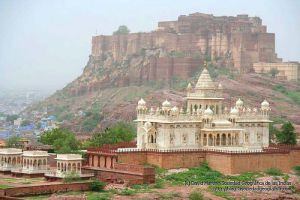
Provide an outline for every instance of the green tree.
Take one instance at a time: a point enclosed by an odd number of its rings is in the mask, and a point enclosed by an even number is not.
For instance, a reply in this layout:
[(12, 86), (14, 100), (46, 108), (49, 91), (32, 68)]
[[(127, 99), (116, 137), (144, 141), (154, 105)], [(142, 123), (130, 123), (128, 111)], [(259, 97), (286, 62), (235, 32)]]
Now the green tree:
[(91, 131), (95, 128), (96, 128), (98, 124), (103, 118), (99, 113), (91, 112), (87, 112), (86, 115), (87, 118), (82, 122), (82, 126), (84, 131), (90, 132)]
[(20, 137), (16, 136), (12, 136), (10, 137), (6, 140), (6, 146), (10, 148), (14, 148), (22, 146), (20, 144)]
[(86, 146), (93, 146), (98, 147), (103, 145), (104, 144), (113, 144), (121, 142), (128, 142), (133, 140), (136, 136), (136, 132), (135, 127), (131, 124), (123, 122), (118, 122), (104, 131), (100, 133), (95, 133), (92, 137), (86, 144)]
[(271, 125), (270, 123), (269, 132), (269, 140), (271, 141), (275, 139), (279, 133), (280, 131), (275, 127), (273, 123)]
[(279, 70), (275, 68), (272, 68), (270, 71), (271, 76), (274, 78), (276, 77), (276, 76), (279, 72)]
[(15, 122), (13, 121), (19, 118), (19, 116), (17, 115), (7, 115), (6, 120), (8, 122)]
[(21, 126), (26, 126), (30, 124), (32, 122), (28, 120), (24, 120), (21, 122)]
[(118, 30), (114, 32), (113, 31), (113, 35), (125, 35), (130, 33), (130, 31), (127, 26), (123, 25), (122, 25), (120, 26), (119, 26)]
[(276, 136), (278, 142), (282, 144), (296, 144), (296, 134), (295, 129), (291, 122), (286, 122), (282, 125), (281, 129), (282, 130), (278, 132)]
[(41, 135), (40, 140), (43, 144), (52, 145), (56, 153), (69, 153), (76, 152), (79, 148), (79, 143), (76, 139), (74, 133), (66, 129), (57, 128), (59, 129), (54, 129), (50, 131), (48, 131)]

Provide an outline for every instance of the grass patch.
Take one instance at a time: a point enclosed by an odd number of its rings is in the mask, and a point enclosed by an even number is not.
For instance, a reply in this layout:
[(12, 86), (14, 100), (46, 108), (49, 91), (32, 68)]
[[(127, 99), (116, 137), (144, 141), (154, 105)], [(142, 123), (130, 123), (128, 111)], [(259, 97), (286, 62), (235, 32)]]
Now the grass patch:
[(176, 192), (170, 192), (166, 193), (158, 193), (158, 196), (160, 200), (172, 200), (176, 198), (180, 198), (181, 197), (180, 193)]
[(107, 192), (88, 192), (87, 195), (87, 200), (108, 200), (112, 199), (112, 194)]
[(300, 177), (300, 166), (295, 166), (293, 169), (298, 177), (299, 175)]
[(186, 183), (187, 181), (190, 182), (210, 182), (215, 181), (213, 182), (220, 181), (221, 181), (223, 176), (220, 172), (213, 170), (209, 167), (207, 163), (203, 163), (201, 166), (194, 168), (192, 168), (187, 171), (169, 175), (166, 176), (165, 179), (176, 185), (182, 185)]
[(161, 189), (165, 187), (165, 180), (163, 179), (158, 178), (160, 179), (156, 179), (156, 181), (154, 185), (152, 187), (156, 189)]
[(246, 172), (239, 175), (235, 176), (226, 176), (226, 179), (229, 181), (241, 181), (239, 182), (251, 181), (255, 180), (255, 179), (263, 176), (263, 174), (256, 172)]
[(285, 87), (282, 85), (279, 84), (275, 86), (274, 85), (273, 90), (274, 90), (279, 92), (283, 94), (289, 98), (297, 104), (300, 105), (300, 91), (290, 91)]
[(195, 190), (190, 193), (188, 198), (190, 199), (188, 200), (204, 200), (204, 195), (199, 191)]
[(133, 195), (137, 193), (137, 191), (132, 189), (126, 188), (124, 189), (120, 192), (119, 191), (119, 195), (129, 196)]
[(5, 189), (12, 188), (12, 186), (1, 184), (0, 185), (0, 189)]
[(270, 168), (265, 171), (265, 172), (267, 175), (274, 176), (282, 176), (283, 174), (281, 170), (276, 168)]

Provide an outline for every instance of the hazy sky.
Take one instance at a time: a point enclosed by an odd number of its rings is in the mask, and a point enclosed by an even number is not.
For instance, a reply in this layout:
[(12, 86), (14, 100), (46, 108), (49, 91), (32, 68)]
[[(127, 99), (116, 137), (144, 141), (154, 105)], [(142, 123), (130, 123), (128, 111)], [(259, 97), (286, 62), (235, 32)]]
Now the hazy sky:
[(0, 0), (0, 88), (9, 88), (60, 89), (75, 78), (80, 75), (88, 60), (91, 44), (91, 36), (97, 34), (111, 34), (119, 25), (126, 24), (132, 32), (155, 30), (158, 21), (169, 20), (176, 20), (179, 15), (188, 14), (195, 12), (211, 13), (218, 16), (225, 15), (250, 14), (248, 16), (258, 16), (262, 18), (264, 24), (268, 26), (268, 31), (276, 34), (276, 50), (279, 56), (286, 60), (300, 60), (300, 1), (295, 0), (220, 0), (108, 0), (27, 0)]

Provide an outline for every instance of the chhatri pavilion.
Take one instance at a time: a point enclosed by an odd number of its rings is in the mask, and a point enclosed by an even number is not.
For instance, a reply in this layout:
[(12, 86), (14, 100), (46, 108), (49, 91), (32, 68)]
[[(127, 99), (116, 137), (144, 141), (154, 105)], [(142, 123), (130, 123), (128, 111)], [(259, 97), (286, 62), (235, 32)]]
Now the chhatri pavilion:
[(204, 68), (194, 89), (190, 83), (187, 85), (186, 109), (173, 106), (167, 99), (163, 102), (161, 107), (153, 108), (148, 108), (144, 99), (139, 100), (137, 108), (137, 149), (157, 149), (161, 150), (184, 149), (211, 149), (238, 150), (261, 149), (269, 146), (269, 116), (270, 108), (269, 103), (265, 100), (261, 103), (260, 108), (252, 108), (245, 106), (242, 100), (238, 99), (233, 107), (229, 109), (223, 106), (224, 99), (222, 93), (223, 89), (222, 85), (217, 83), (212, 80), (207, 69)]

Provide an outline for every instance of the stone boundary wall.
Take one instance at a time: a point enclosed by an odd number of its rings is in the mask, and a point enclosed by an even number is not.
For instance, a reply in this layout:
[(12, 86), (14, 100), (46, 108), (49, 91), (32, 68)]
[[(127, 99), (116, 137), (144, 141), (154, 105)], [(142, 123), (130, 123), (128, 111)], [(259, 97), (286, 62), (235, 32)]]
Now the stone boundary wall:
[(137, 151), (138, 150), (130, 151), (122, 151), (118, 152), (118, 159), (120, 163), (147, 164), (145, 163), (156, 165), (160, 167), (168, 169), (177, 168), (189, 168), (198, 166), (206, 160), (212, 168), (226, 174), (236, 174), (251, 171), (263, 171), (269, 168), (278, 168), (284, 172), (288, 172), (295, 166), (300, 164), (300, 148), (279, 148), (277, 149), (267, 149), (263, 151), (235, 152), (223, 151), (213, 150), (215, 151), (195, 150), (162, 151), (143, 151), (145, 150)]
[(169, 152), (143, 151), (134, 151), (132, 152), (118, 152), (118, 162), (123, 163), (131, 163), (137, 165), (151, 164), (164, 168), (168, 169), (177, 168), (182, 168), (195, 167), (200, 165), (205, 159), (205, 152), (203, 151), (183, 151)]
[(44, 194), (48, 194), (60, 192), (77, 191), (85, 191), (89, 190), (89, 182), (85, 182), (83, 183), (65, 183), (49, 184), (32, 186), (20, 187), (10, 188), (4, 189), (0, 189), (0, 197), (3, 196), (13, 197), (26, 196)]

